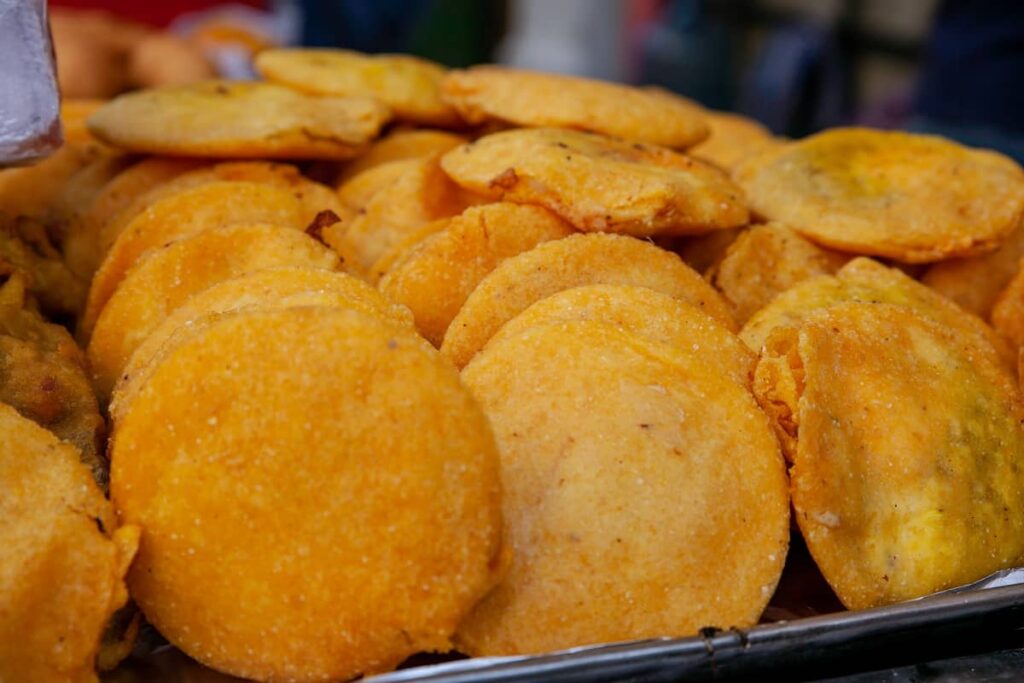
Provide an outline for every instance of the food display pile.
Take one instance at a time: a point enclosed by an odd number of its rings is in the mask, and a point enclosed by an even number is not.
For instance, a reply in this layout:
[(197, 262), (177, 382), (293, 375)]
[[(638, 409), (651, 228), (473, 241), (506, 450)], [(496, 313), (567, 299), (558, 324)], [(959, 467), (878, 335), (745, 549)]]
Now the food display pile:
[(204, 81), (132, 91), (108, 101), (65, 101), (65, 147), (41, 164), (0, 173), (0, 680), (92, 681), (155, 648), (173, 646), (206, 668), (262, 681), (343, 681), (392, 670), (417, 653), (537, 654), (585, 645), (755, 626), (775, 593), (791, 543), (803, 545), (841, 604), (852, 611), (921, 597), (1024, 563), (1024, 402), (1018, 378), (1024, 332), (1024, 170), (1001, 154), (927, 136), (849, 127), (787, 141), (742, 117), (714, 112), (666, 91), (488, 66), (449, 71), (414, 57), (306, 49), (269, 49), (255, 58), (260, 82)]

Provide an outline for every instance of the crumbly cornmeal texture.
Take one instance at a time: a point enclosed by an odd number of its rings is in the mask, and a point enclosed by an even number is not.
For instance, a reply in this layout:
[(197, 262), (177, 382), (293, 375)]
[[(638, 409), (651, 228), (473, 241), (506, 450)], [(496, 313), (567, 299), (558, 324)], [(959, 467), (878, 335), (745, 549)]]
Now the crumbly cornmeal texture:
[(1020, 270), (1020, 262), (1024, 255), (1024, 219), (1018, 227), (1001, 246), (992, 252), (978, 256), (961, 259), (954, 259), (934, 264), (921, 277), (922, 282), (976, 315), (987, 320), (1000, 294)]
[(342, 159), (356, 155), (364, 144), (373, 139), (390, 116), (388, 108), (375, 99), (351, 97), (347, 98), (315, 97), (270, 83), (214, 80), (142, 90), (119, 96), (94, 113), (88, 121), (89, 129), (97, 138), (114, 146), (136, 152), (184, 156), (250, 158), (311, 158)]
[(116, 381), (136, 348), (169, 314), (195, 294), (214, 284), (252, 271), (275, 266), (296, 265), (336, 270), (340, 264), (337, 255), (312, 238), (297, 230), (264, 224), (260, 225), (239, 225), (206, 230), (149, 253), (130, 270), (99, 315), (86, 351), (94, 386), (102, 404), (106, 405)]
[(338, 184), (337, 192), (339, 199), (343, 205), (352, 210), (358, 212), (363, 211), (373, 198), (384, 189), (392, 185), (406, 172), (419, 166), (420, 158), (398, 159), (381, 163), (358, 173)]
[(260, 51), (255, 57), (254, 65), (259, 74), (270, 81), (318, 96), (364, 97), (378, 99), (392, 110), (396, 119), (427, 125), (456, 126), (462, 121), (453, 108), (441, 99), (440, 82), (445, 73), (443, 66), (422, 58), (400, 54), (367, 54), (348, 50), (319, 48), (278, 48)]
[(671, 347), (592, 321), (576, 321), (533, 327), (491, 345), (463, 370), (463, 379), (490, 418), (499, 445), (507, 538), (513, 558), (507, 578), (475, 608), (456, 634), (459, 649), (476, 656), (535, 653), (597, 643), (666, 636), (691, 636), (704, 627), (744, 627), (756, 624), (781, 575), (789, 539), (789, 505), (784, 464), (769, 425), (750, 394), (725, 373)]
[(130, 388), (179, 329), (191, 327), (200, 319), (210, 315), (244, 309), (273, 309), (315, 305), (351, 308), (390, 322), (409, 331), (414, 330), (412, 316), (408, 309), (385, 299), (376, 289), (356, 277), (337, 271), (301, 266), (283, 266), (259, 270), (217, 283), (195, 294), (169, 314), (136, 348), (118, 379), (112, 397), (110, 413), (115, 422), (122, 413), (122, 406), (128, 403), (128, 396), (134, 395), (134, 388)]
[(1024, 263), (1024, 258), (1018, 264), (1018, 271), (999, 295), (994, 304), (991, 315), (992, 323), (998, 333), (1016, 347), (1024, 347), (1024, 273), (1021, 268)]
[(730, 330), (691, 304), (646, 287), (622, 285), (588, 285), (565, 290), (539, 300), (502, 326), (487, 345), (500, 344), (504, 339), (516, 336), (534, 327), (572, 321), (589, 321), (611, 326), (631, 334), (669, 345), (679, 353), (688, 356), (728, 377), (744, 388), (748, 388), (756, 355)]
[(530, 250), (506, 259), (484, 277), (470, 294), (446, 331), (440, 352), (459, 368), (463, 367), (503, 325), (539, 300), (563, 290), (590, 284), (615, 284), (644, 286), (667, 294), (697, 307), (730, 330), (735, 330), (736, 326), (726, 305), (717, 292), (698, 274), (683, 263), (676, 255), (644, 241), (621, 235), (603, 234), (586, 234), (545, 242)]
[(208, 666), (246, 678), (302, 681), (345, 680), (391, 669), (414, 652), (449, 650), (456, 625), (497, 581), (505, 564), (501, 541), (500, 488), (496, 446), (488, 421), (452, 369), (421, 338), (360, 312), (312, 307), (273, 311), (237, 312), (197, 333), (162, 360), (117, 427), (112, 444), (112, 499), (124, 521), (142, 526), (146, 538), (128, 579), (132, 594), (150, 622), (176, 646)]
[(819, 309), (850, 302), (885, 303), (902, 306), (953, 331), (969, 343), (979, 357), (988, 358), (1008, 369), (1015, 367), (1016, 357), (1004, 340), (986, 323), (949, 300), (894, 268), (888, 268), (868, 258), (856, 258), (845, 265), (833, 276), (817, 276), (796, 285), (779, 295), (750, 319), (741, 330), (739, 336), (754, 352), (759, 353), (774, 329), (781, 327), (799, 327), (807, 316)]
[(321, 211), (329, 210), (341, 216), (349, 214), (332, 190), (303, 176), (296, 167), (290, 164), (261, 161), (242, 161), (200, 166), (162, 183), (137, 197), (125, 206), (102, 227), (100, 234), (100, 246), (104, 256), (131, 222), (155, 203), (185, 191), (213, 182), (247, 182), (270, 185), (289, 191), (303, 207), (303, 224), (308, 225)]
[(767, 128), (755, 120), (748, 117), (732, 113), (705, 110), (704, 114), (710, 129), (710, 134), (707, 139), (688, 150), (688, 154), (727, 170), (731, 169), (741, 160), (757, 150), (762, 146), (774, 143), (775, 139)]
[(543, 242), (563, 238), (573, 233), (573, 228), (553, 214), (542, 207), (504, 203), (496, 203), (467, 209), (462, 214), (448, 220), (443, 230), (424, 240), (395, 262), (379, 283), (380, 291), (393, 300), (405, 305), (413, 312), (417, 328), (426, 339), (436, 346), (440, 346), (449, 325), (480, 281), (505, 259), (529, 250)]
[(410, 232), (382, 253), (369, 270), (365, 274), (365, 280), (378, 287), (381, 279), (394, 265), (403, 260), (415, 248), (428, 238), (445, 230), (454, 216), (442, 218), (429, 222)]
[(850, 259), (849, 255), (818, 247), (784, 224), (770, 223), (754, 226), (739, 235), (709, 272), (709, 278), (729, 305), (736, 320), (741, 325), (778, 295), (798, 283), (815, 276), (834, 273)]
[(664, 148), (568, 130), (547, 128), (513, 130), (492, 134), (448, 152), (442, 159), (442, 167), (456, 183), (488, 198), (546, 206), (582, 231), (618, 232), (639, 236), (666, 234), (697, 234), (746, 224), (749, 218), (742, 191), (720, 170)]
[(691, 101), (663, 90), (650, 88), (643, 89), (578, 77), (522, 70), (490, 65), (448, 72), (442, 82), (442, 96), (471, 124), (499, 121), (529, 127), (550, 127), (582, 130), (675, 148), (687, 148), (705, 139), (709, 131), (704, 110)]
[(20, 414), (47, 429), (60, 439), (73, 445), (99, 485), (105, 488), (108, 476), (106, 461), (101, 454), (104, 425), (86, 370), (84, 355), (64, 327), (49, 323), (32, 307), (26, 295), (24, 280), (16, 275), (0, 285), (0, 401), (16, 409)]
[(782, 328), (770, 337), (756, 368), (754, 391), (770, 414), (784, 415), (784, 425), (797, 439), (790, 472), (793, 504), (798, 525), (819, 568), (845, 607), (859, 609), (911, 599), (979, 579), (998, 569), (1019, 565), (1024, 553), (1024, 473), (1018, 463), (1024, 448), (1024, 402), (1014, 380), (998, 366), (977, 355), (969, 339), (900, 305), (860, 303), (837, 305), (810, 315), (799, 328)]
[(341, 171), (337, 180), (339, 185), (367, 170), (392, 161), (422, 158), (437, 153), (444, 153), (469, 141), (464, 137), (451, 132), (429, 129), (399, 128), (371, 143), (364, 153), (348, 162)]
[(737, 165), (732, 177), (745, 189), (752, 211), (769, 219), (783, 221), (808, 238), (824, 246), (860, 254), (882, 256), (909, 263), (923, 263), (990, 252), (1004, 242), (1024, 215), (1024, 172), (1014, 161), (996, 152), (968, 148), (939, 137), (856, 128), (833, 129), (784, 146), (772, 146)]
[(161, 184), (204, 164), (201, 160), (161, 157), (152, 157), (141, 160), (125, 169), (109, 181), (80, 213), (73, 218), (67, 230), (67, 236), (62, 248), (65, 261), (70, 269), (81, 278), (90, 278), (101, 263), (105, 250), (101, 243), (101, 232), (106, 224), (139, 197)]
[(84, 314), (80, 323), (80, 331), (87, 338), (97, 318), (131, 267), (149, 251), (162, 247), (177, 239), (208, 229), (243, 223), (266, 223), (303, 230), (308, 223), (301, 204), (289, 191), (270, 185), (249, 182), (219, 181), (198, 186), (164, 198), (152, 204), (129, 223), (112, 244), (92, 281)]
[(109, 618), (128, 600), (123, 578), (134, 555), (138, 539), (138, 529), (129, 525), (118, 528), (115, 513), (72, 447), (7, 406), (0, 403), (0, 515), (5, 521), (0, 527), (0, 667), (0, 679), (12, 681), (64, 681), (84, 683), (97, 681), (94, 665)]
[(437, 153), (424, 158), (390, 163), (403, 165), (402, 171), (374, 193), (351, 221), (337, 224), (326, 229), (323, 234), (325, 242), (332, 246), (340, 242), (349, 246), (357, 259), (357, 265), (365, 271), (370, 269), (383, 254), (424, 225), (436, 219), (457, 215), (469, 205), (480, 200), (461, 189), (442, 171)]

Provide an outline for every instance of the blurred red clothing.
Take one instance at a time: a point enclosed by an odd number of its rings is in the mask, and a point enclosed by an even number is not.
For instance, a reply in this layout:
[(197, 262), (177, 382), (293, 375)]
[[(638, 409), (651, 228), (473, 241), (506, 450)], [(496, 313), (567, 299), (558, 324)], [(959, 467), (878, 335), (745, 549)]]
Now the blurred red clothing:
[(48, 4), (52, 7), (64, 7), (78, 9), (88, 9), (108, 11), (120, 17), (158, 27), (165, 27), (177, 17), (183, 14), (204, 10), (224, 4), (243, 5), (265, 10), (268, 4), (267, 0), (232, 0), (228, 2), (213, 0), (162, 0), (158, 2), (140, 2), (136, 0), (50, 0)]

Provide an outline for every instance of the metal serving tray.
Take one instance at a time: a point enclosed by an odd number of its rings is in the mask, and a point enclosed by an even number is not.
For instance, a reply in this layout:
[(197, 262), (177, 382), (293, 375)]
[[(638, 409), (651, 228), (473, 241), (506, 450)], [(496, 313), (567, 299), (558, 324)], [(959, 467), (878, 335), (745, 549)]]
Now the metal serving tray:
[[(800, 540), (795, 537), (782, 579), (760, 625), (748, 629), (706, 630), (698, 637), (653, 639), (584, 647), (543, 655), (466, 659), (459, 655), (418, 655), (407, 661), (399, 671), (365, 679), (369, 683), (579, 683), (732, 680), (797, 680), (817, 679), (1015, 648), (1024, 648), (1024, 567), (999, 571), (977, 582), (904, 603), (860, 611), (845, 611), (821, 576)], [(151, 650), (146, 649), (103, 678), (110, 683), (226, 683), (240, 680), (204, 668), (167, 644)], [(1024, 677), (1024, 657), (1011, 654), (1009, 662), (988, 658), (950, 665), (957, 671), (991, 659), (994, 668), (1010, 666), (1019, 675), (1007, 680)], [(989, 676), (974, 676), (966, 680), (990, 680)], [(921, 681), (916, 671), (909, 679), (895, 679)], [(962, 680), (956, 675), (938, 680)]]
[(746, 630), (707, 631), (698, 637), (647, 640), (580, 648), (538, 656), (469, 659), (406, 669), (366, 679), (370, 683), (487, 683), (526, 682), (593, 683), (605, 681), (693, 681), (758, 678), (764, 680), (773, 673), (790, 680), (821, 677), (1024, 645), (1024, 572), (1024, 568), (1000, 571), (978, 582), (916, 600), (868, 610), (849, 611), (760, 625)]

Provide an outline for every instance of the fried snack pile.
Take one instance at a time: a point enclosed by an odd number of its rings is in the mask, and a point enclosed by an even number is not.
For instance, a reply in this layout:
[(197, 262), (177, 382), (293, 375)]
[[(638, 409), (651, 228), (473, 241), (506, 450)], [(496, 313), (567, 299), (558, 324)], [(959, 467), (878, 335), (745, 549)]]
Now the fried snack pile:
[(96, 681), (95, 667), (107, 621), (128, 599), (123, 578), (136, 549), (140, 532), (135, 526), (119, 526), (113, 510), (74, 447), (19, 414), (14, 408), (0, 403), (0, 512), (4, 521), (0, 526), (0, 576), (0, 679), (13, 681), (28, 680)]
[[(121, 575), (145, 619), (174, 646), (207, 667), (255, 680), (346, 680), (393, 669), (413, 653), (456, 649), (472, 656), (531, 654), (617, 640), (696, 635), (703, 627), (744, 628), (758, 623), (784, 570), (791, 533), (800, 533), (823, 576), (844, 605), (854, 610), (919, 597), (1024, 563), (1024, 402), (1017, 373), (1024, 351), (1024, 171), (1002, 155), (931, 137), (857, 129), (834, 129), (797, 142), (778, 139), (754, 121), (714, 112), (666, 92), (488, 66), (453, 72), (417, 58), (333, 50), (271, 49), (255, 60), (264, 82), (173, 85), (64, 107), (70, 143), (38, 167), (0, 172), (0, 277), (0, 401), (54, 433), (38, 443), (105, 483), (109, 455), (112, 510), (94, 496), (73, 511), (52, 508), (52, 492), (24, 486), (15, 500), (20, 553), (52, 543), (37, 514), (80, 522), (79, 508), (103, 507), (101, 526), (59, 532), (96, 571), (75, 605), (84, 613), (66, 668), (83, 681), (130, 649), (132, 629), (114, 648), (97, 649), (103, 625), (123, 599)], [(48, 604), (32, 592), (44, 571), (28, 569), (0, 608), (2, 633), (27, 632), (16, 649), (0, 649), (0, 672), (47, 662), (61, 623), (31, 615)], [(28, 438), (6, 456), (23, 468), (33, 448)], [(35, 310), (72, 325), (81, 349)], [(14, 465), (3, 470), (0, 487), (21, 486)], [(57, 463), (37, 456), (39, 473)], [(111, 436), (103, 449), (101, 413)]]

